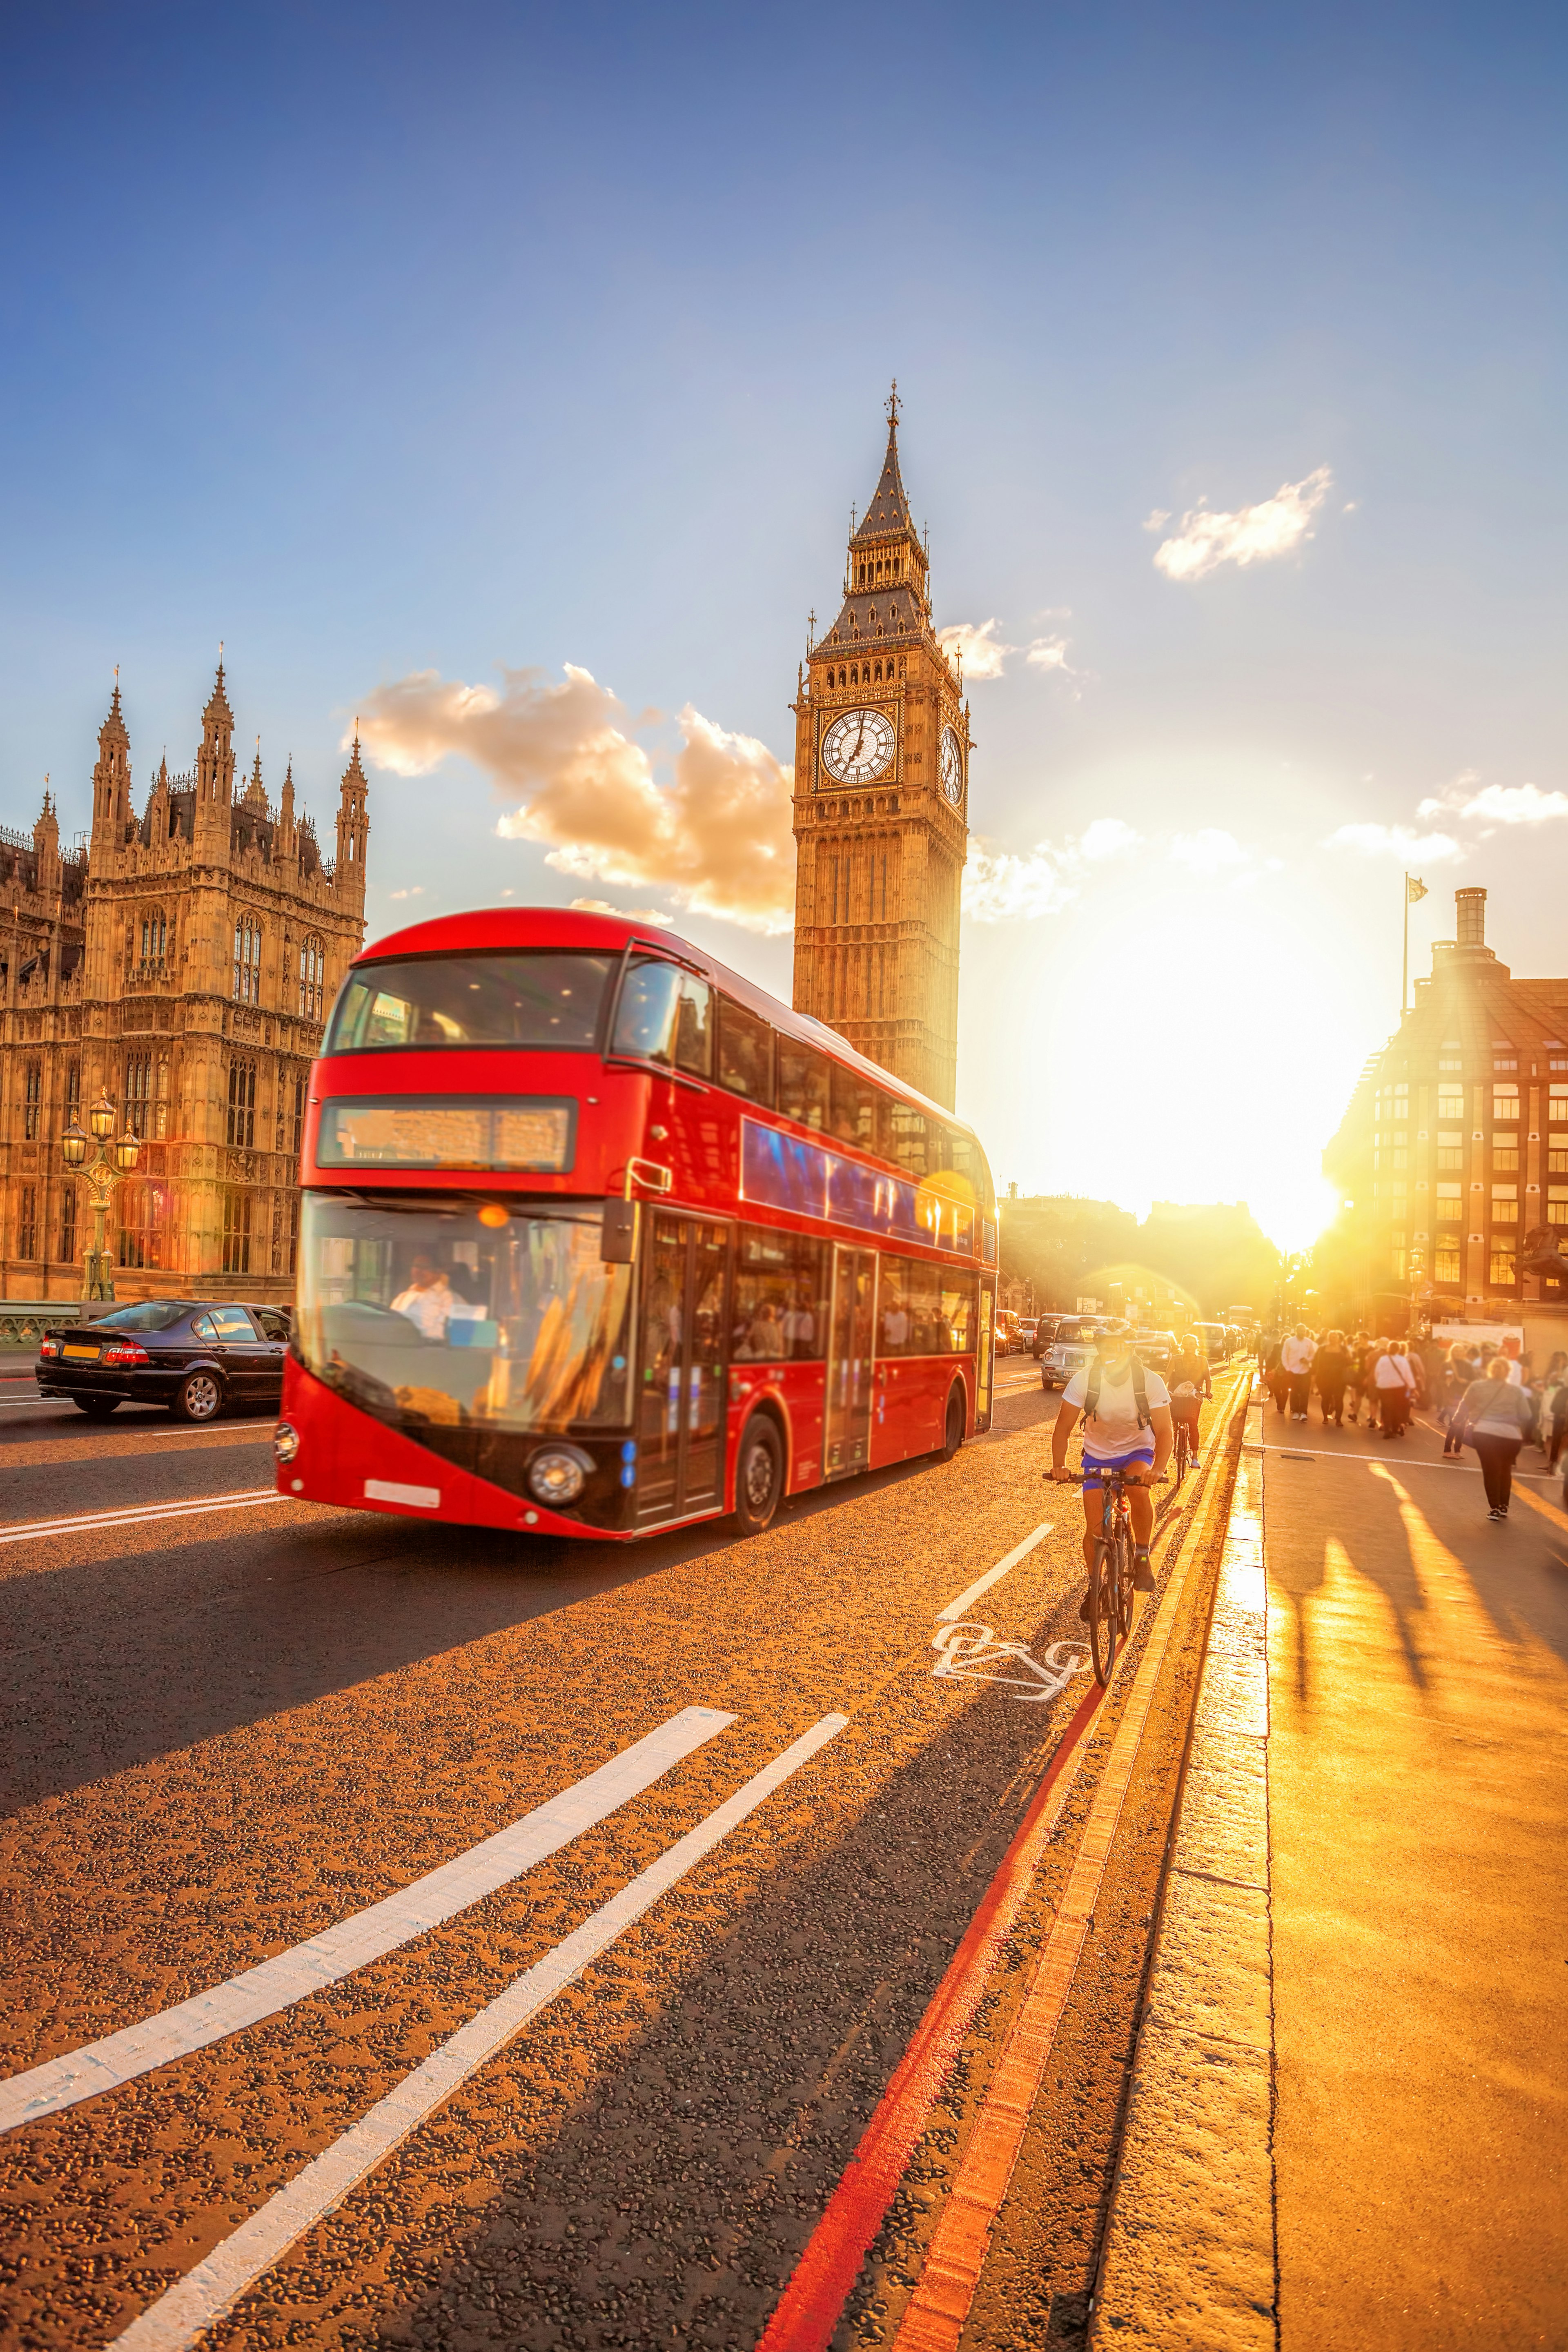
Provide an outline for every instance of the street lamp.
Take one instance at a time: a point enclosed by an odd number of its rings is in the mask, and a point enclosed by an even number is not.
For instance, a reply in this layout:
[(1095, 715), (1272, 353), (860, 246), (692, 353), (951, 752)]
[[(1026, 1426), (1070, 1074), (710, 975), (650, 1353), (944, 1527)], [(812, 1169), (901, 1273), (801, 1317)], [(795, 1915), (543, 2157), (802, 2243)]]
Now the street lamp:
[(74, 1119), (61, 1138), (62, 1157), (68, 1171), (86, 1176), (94, 1219), (93, 1248), (84, 1255), (80, 1297), (87, 1301), (114, 1301), (112, 1262), (106, 1246), (105, 1221), (116, 1184), (137, 1167), (141, 1142), (129, 1129), (106, 1149), (116, 1124), (116, 1111), (105, 1092), (89, 1113), (88, 1123), (97, 1145), (95, 1156), (89, 1160), (89, 1138)]

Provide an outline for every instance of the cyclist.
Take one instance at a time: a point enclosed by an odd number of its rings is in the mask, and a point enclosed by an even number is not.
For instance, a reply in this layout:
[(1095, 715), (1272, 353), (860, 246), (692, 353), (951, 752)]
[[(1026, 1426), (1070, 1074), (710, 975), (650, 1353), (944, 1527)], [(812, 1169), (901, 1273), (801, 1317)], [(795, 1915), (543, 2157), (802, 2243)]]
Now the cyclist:
[(1184, 1421), (1188, 1428), (1189, 1457), (1194, 1468), (1200, 1466), (1199, 1434), (1201, 1402), (1213, 1396), (1206, 1351), (1198, 1335), (1189, 1332), (1182, 1338), (1179, 1352), (1170, 1365), (1166, 1377), (1173, 1424)]
[[(1080, 1416), (1084, 1419), (1082, 1486), (1085, 1517), (1084, 1560), (1091, 1568), (1103, 1518), (1102, 1475), (1108, 1469), (1121, 1470), (1127, 1486), (1134, 1544), (1134, 1590), (1151, 1592), (1154, 1588), (1149, 1556), (1154, 1519), (1152, 1488), (1171, 1456), (1173, 1436), (1169, 1393), (1162, 1378), (1145, 1368), (1133, 1350), (1130, 1332), (1102, 1334), (1096, 1357), (1068, 1381), (1053, 1428), (1052, 1479), (1070, 1483), (1076, 1475), (1066, 1465), (1068, 1439)], [(1086, 1591), (1079, 1615), (1089, 1622), (1089, 1592)]]

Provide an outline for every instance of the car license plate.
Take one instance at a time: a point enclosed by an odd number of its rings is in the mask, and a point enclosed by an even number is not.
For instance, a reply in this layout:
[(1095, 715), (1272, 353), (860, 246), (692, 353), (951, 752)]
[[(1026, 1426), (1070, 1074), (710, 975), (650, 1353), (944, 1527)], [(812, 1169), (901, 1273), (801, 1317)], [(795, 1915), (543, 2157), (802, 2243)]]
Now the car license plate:
[(64, 1358), (80, 1360), (99, 1360), (100, 1348), (96, 1345), (67, 1342), (63, 1345), (62, 1353)]

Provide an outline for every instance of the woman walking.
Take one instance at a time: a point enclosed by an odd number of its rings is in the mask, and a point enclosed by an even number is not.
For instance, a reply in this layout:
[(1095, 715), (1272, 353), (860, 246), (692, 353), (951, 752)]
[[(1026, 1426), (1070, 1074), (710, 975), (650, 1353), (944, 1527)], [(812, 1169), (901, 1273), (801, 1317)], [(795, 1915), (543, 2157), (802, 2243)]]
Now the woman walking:
[(1313, 1361), (1312, 1373), (1319, 1395), (1325, 1428), (1332, 1419), (1335, 1427), (1342, 1427), (1346, 1384), (1351, 1371), (1351, 1361), (1342, 1332), (1331, 1329)]
[(1532, 1433), (1533, 1415), (1530, 1400), (1521, 1387), (1509, 1381), (1510, 1360), (1500, 1355), (1492, 1358), (1484, 1378), (1473, 1381), (1467, 1390), (1455, 1418), (1462, 1441), (1473, 1444), (1480, 1462), (1490, 1518), (1494, 1522), (1507, 1520), (1511, 1490), (1511, 1469), (1523, 1443)]
[(1552, 1354), (1542, 1380), (1542, 1391), (1538, 1421), (1539, 1441), (1547, 1456), (1547, 1470), (1554, 1470), (1563, 1444), (1564, 1423), (1568, 1421), (1568, 1351), (1559, 1350)]
[(1455, 1341), (1449, 1349), (1446, 1369), (1445, 1404), (1442, 1415), (1446, 1431), (1443, 1459), (1458, 1461), (1461, 1457), (1463, 1442), (1460, 1406), (1467, 1389), (1481, 1373), (1480, 1359), (1465, 1341)]

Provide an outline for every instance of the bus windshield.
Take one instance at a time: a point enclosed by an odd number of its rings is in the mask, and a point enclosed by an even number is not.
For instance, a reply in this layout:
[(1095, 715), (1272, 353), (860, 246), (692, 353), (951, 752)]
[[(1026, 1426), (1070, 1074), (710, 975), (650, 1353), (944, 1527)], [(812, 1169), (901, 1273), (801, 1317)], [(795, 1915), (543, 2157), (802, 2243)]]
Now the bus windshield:
[(419, 957), (359, 965), (352, 969), (333, 1012), (326, 1055), (373, 1050), (502, 1047), (594, 1049), (605, 991), (618, 959), (608, 953), (545, 950), (478, 955)]
[(359, 1408), (457, 1460), (471, 1451), (458, 1439), (490, 1433), (563, 1433), (572, 1427), (618, 1427), (627, 1417), (626, 1345), (632, 1269), (603, 1262), (600, 1213), (541, 1213), (500, 1202), (402, 1203), (306, 1192), (301, 1206), (295, 1349), (315, 1375)]

